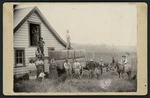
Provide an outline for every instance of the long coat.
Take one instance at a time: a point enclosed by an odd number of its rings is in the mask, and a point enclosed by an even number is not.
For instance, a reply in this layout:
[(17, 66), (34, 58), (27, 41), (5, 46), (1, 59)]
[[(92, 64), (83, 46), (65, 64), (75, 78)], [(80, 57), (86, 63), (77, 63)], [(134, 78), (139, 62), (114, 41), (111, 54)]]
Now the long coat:
[(57, 67), (56, 63), (50, 63), (49, 68), (49, 77), (52, 79), (57, 79), (58, 77)]

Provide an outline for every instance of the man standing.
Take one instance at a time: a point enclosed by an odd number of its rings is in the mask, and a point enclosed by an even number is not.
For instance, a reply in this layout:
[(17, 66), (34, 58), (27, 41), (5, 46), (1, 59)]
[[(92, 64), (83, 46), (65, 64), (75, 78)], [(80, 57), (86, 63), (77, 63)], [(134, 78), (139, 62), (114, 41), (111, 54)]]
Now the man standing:
[(69, 30), (67, 30), (67, 34), (66, 37), (67, 41), (67, 45), (66, 49), (70, 49), (71, 47), (71, 39), (69, 34)]
[(123, 65), (124, 72), (125, 71), (125, 67), (128, 61), (126, 56), (124, 55), (123, 55), (121, 61), (122, 66)]
[(81, 65), (76, 59), (73, 65), (73, 69), (75, 73), (75, 76), (79, 75), (77, 76), (81, 77), (80, 76)]
[(126, 65), (128, 61), (126, 56), (124, 55), (123, 55), (121, 60), (121, 64)]
[(45, 42), (44, 42), (42, 37), (40, 37), (40, 41), (38, 43), (39, 49), (40, 47), (41, 52), (43, 55), (44, 57), (44, 48)]
[(72, 78), (72, 69), (71, 65), (68, 61), (67, 59), (64, 64), (64, 67), (68, 78)]
[(103, 74), (103, 70), (104, 64), (102, 59), (101, 59), (99, 64), (101, 67), (101, 76)]
[(42, 57), (39, 57), (37, 61), (35, 62), (37, 69), (37, 78), (41, 72), (44, 72), (44, 63), (42, 59)]

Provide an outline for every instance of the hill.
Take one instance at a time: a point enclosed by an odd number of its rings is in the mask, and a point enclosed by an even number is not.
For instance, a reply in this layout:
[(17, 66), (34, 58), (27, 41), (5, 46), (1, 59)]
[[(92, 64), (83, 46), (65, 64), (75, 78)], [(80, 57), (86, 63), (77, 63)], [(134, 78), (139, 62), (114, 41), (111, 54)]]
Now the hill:
[(85, 52), (101, 52), (106, 53), (119, 52), (119, 53), (122, 52), (130, 52), (128, 53), (132, 52), (136, 52), (136, 46), (111, 46), (104, 44), (98, 45), (84, 44), (80, 44), (72, 43), (72, 47), (75, 49), (83, 49), (87, 51)]

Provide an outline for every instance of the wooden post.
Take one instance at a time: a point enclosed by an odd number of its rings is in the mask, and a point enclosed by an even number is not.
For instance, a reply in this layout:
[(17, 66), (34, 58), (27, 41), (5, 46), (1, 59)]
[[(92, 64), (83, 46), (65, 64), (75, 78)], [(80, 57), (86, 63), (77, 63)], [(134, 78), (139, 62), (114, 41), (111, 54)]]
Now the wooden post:
[(69, 58), (69, 51), (67, 47), (67, 61)]
[(73, 48), (74, 54), (73, 61), (74, 63), (75, 55), (75, 50)]
[(66, 48), (67, 52), (67, 61), (69, 57), (69, 50), (68, 52), (69, 45), (68, 40), (69, 34), (68, 36), (69, 30), (65, 31), (67, 32), (67, 44)]

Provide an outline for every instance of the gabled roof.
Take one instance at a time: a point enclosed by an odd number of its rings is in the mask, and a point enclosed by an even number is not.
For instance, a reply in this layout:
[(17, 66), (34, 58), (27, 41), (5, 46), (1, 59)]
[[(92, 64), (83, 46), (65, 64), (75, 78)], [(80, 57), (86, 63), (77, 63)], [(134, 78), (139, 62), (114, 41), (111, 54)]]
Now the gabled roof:
[(14, 34), (18, 29), (28, 18), (33, 12), (37, 13), (37, 14), (45, 25), (58, 41), (65, 47), (66, 47), (66, 43), (58, 34), (49, 23), (37, 7), (28, 7), (30, 8), (26, 8), (18, 9), (14, 10)]

